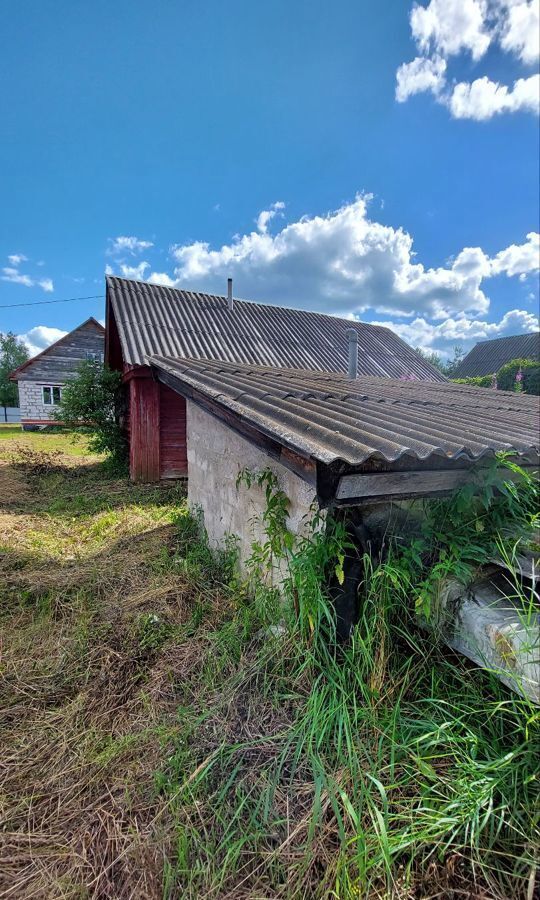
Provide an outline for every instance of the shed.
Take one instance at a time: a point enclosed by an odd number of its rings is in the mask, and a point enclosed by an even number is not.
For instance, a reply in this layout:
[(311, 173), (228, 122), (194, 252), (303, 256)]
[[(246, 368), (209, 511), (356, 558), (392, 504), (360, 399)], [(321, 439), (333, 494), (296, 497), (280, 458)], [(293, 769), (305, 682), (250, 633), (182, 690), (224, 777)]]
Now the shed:
[(515, 359), (528, 359), (540, 361), (540, 332), (498, 338), (487, 341), (478, 342), (464, 358), (455, 373), (456, 378), (476, 377), (495, 374), (507, 363)]
[(109, 276), (106, 281), (106, 361), (109, 367), (122, 372), (127, 390), (127, 426), (130, 448), (130, 474), (134, 481), (148, 481), (185, 476), (188, 470), (185, 399), (167, 385), (153, 379), (148, 362), (149, 356), (223, 360), (234, 363), (346, 373), (348, 362), (347, 329), (354, 329), (358, 338), (358, 373), (364, 375), (445, 382), (445, 377), (389, 329), (315, 312), (241, 300), (233, 297), (231, 284), (228, 296), (211, 295)]
[[(489, 392), (450, 383), (412, 382), (365, 376), (352, 381), (342, 374), (261, 367), (206, 360), (185, 360), (156, 356), (148, 359), (158, 382), (185, 398), (187, 406), (187, 453), (190, 474), (187, 493), (191, 506), (201, 510), (210, 542), (216, 548), (231, 534), (237, 537), (241, 566), (250, 557), (253, 540), (262, 538), (261, 520), (265, 503), (263, 493), (237, 485), (239, 471), (273, 469), (290, 501), (289, 528), (299, 535), (314, 506), (323, 509), (345, 507), (369, 508), (413, 498), (443, 496), (469, 481), (482, 481), (482, 467), (499, 451), (508, 451), (521, 465), (538, 469), (540, 445), (540, 410), (537, 398), (508, 392)], [(537, 624), (524, 635), (518, 612), (505, 603), (497, 605), (488, 591), (485, 598), (462, 599), (459, 621), (471, 620), (465, 634), (456, 627), (447, 642), (482, 665), (498, 666), (503, 680), (539, 701), (540, 638)], [(516, 656), (514, 664), (498, 657), (501, 634)]]
[(105, 338), (105, 329), (95, 318), (91, 317), (41, 352), (24, 363), (11, 373), (10, 378), (18, 384), (20, 411), (20, 420), (24, 431), (46, 426), (61, 424), (55, 416), (55, 410), (61, 398), (62, 390), (68, 380), (75, 376), (81, 363), (89, 359), (103, 363)]

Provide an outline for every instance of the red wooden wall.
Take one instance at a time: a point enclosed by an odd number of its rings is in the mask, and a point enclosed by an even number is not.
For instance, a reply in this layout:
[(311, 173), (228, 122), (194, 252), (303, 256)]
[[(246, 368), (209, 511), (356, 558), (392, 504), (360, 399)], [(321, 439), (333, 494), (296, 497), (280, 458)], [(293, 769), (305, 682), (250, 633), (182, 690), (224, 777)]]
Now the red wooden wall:
[(187, 475), (186, 409), (186, 400), (166, 385), (160, 384), (160, 475), (161, 479), (176, 478)]

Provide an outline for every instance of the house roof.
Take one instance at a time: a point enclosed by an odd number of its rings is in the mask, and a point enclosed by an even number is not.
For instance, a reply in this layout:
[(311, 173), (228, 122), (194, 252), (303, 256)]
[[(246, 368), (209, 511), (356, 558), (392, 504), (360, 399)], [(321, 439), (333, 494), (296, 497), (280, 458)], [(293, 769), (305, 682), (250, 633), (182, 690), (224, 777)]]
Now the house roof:
[(358, 369), (360, 374), (393, 377), (408, 375), (435, 381), (446, 381), (443, 375), (389, 329), (299, 309), (292, 309), (235, 299), (233, 310), (228, 309), (227, 297), (181, 290), (109, 276), (107, 280), (107, 300), (112, 308), (121, 343), (124, 363), (143, 366), (148, 355), (160, 355), (187, 358), (219, 359), (238, 363), (347, 372), (348, 348), (347, 329), (354, 328), (358, 335)]
[(105, 329), (97, 319), (90, 317), (40, 352), (32, 357), (12, 371), (9, 376), (9, 380), (16, 381), (21, 373), (37, 361), (45, 356), (50, 355), (60, 346), (69, 339), (72, 334), (90, 324), (92, 324), (105, 335)]
[(499, 338), (477, 343), (462, 361), (456, 372), (455, 377), (469, 377), (489, 375), (497, 373), (502, 366), (514, 359), (540, 359), (540, 332), (532, 333)]
[(420, 460), (435, 458), (475, 460), (505, 450), (537, 460), (540, 441), (540, 411), (536, 397), (452, 384), (365, 377), (352, 381), (342, 374), (259, 367), (204, 360), (183, 360), (155, 356), (148, 360), (160, 378), (179, 392), (195, 400), (208, 399), (213, 407), (227, 411), (243, 422), (252, 426), (292, 450), (326, 464), (340, 461), (358, 466), (373, 458), (393, 462), (405, 456)]

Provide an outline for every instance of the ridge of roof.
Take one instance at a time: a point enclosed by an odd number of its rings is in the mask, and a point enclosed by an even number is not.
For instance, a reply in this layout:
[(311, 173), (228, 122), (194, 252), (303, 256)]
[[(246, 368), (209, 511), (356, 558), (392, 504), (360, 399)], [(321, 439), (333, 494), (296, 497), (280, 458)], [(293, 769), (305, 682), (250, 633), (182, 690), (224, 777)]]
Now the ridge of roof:
[(348, 349), (345, 333), (348, 328), (354, 329), (363, 343), (359, 348), (359, 370), (385, 376), (413, 374), (426, 380), (446, 381), (445, 377), (388, 327), (343, 318), (328, 313), (234, 298), (234, 308), (238, 313), (237, 317), (228, 308), (227, 298), (223, 295), (192, 291), (107, 275), (107, 301), (113, 312), (120, 340), (124, 362), (130, 365), (144, 365), (144, 355), (160, 354), (188, 358), (193, 357), (235, 360), (246, 362), (261, 361), (268, 365), (316, 368), (322, 370), (346, 370)]

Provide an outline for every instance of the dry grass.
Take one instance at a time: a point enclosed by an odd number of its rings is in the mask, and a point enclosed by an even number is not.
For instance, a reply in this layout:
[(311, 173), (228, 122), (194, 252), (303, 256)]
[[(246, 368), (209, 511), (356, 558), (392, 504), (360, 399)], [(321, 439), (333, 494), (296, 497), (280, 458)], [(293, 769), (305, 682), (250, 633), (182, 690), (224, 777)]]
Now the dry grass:
[[(177, 550), (177, 528), (171, 523), (180, 501), (176, 489), (135, 489), (122, 481), (104, 480), (95, 469), (95, 460), (33, 451), (31, 455), (12, 445), (0, 463), (0, 513), (2, 632), (0, 699), (0, 896), (8, 898), (161, 898), (164, 863), (170, 849), (171, 820), (167, 801), (155, 790), (154, 778), (169, 750), (177, 728), (176, 712), (192, 673), (200, 664), (201, 652), (196, 641), (183, 642), (178, 631), (190, 618), (192, 605), (206, 598), (202, 590), (163, 562)], [(214, 604), (219, 597), (210, 591)]]

